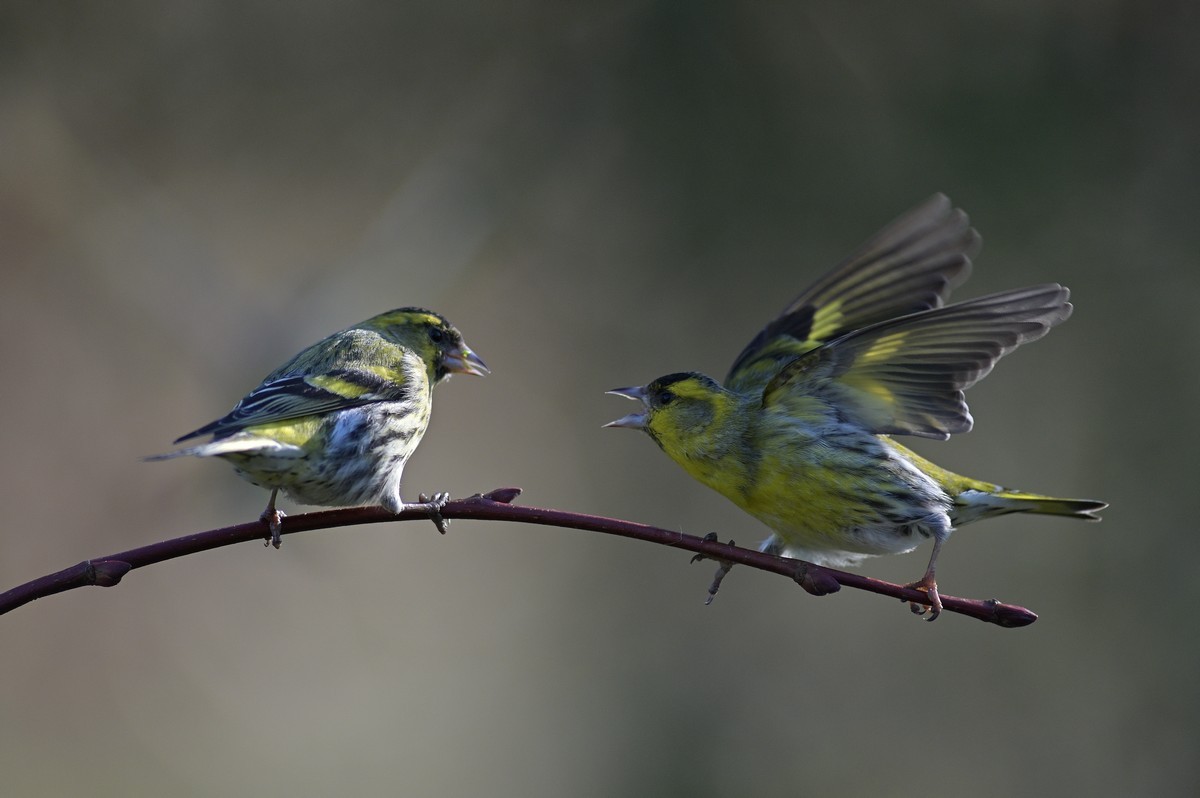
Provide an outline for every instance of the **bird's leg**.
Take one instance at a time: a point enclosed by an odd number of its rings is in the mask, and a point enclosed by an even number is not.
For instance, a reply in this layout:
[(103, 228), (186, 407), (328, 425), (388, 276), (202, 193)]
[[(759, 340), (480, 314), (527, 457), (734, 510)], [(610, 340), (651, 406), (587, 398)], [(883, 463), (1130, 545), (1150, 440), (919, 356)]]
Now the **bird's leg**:
[(440, 533), (445, 535), (450, 521), (442, 517), (441, 510), (450, 500), (450, 494), (445, 492), (439, 492), (430, 497), (424, 494), (418, 494), (418, 503), (402, 503), (400, 510), (422, 510), (427, 513)]
[(278, 550), (281, 546), (281, 523), (286, 514), (276, 508), (276, 501), (278, 488), (272, 490), (268, 504), (259, 519), (267, 524), (271, 534), (269, 539), (263, 545), (272, 545)]
[[(939, 616), (943, 608), (937, 588), (935, 573), (936, 562), (944, 538), (935, 534), (934, 539), (934, 546), (928, 566), (922, 578), (915, 582), (905, 585), (905, 587), (926, 593), (929, 605), (927, 621), (933, 621)], [(912, 601), (910, 608), (914, 614), (924, 615), (927, 610), (926, 606)]]
[[(724, 578), (733, 567), (733, 563), (725, 560), (718, 560), (719, 566), (708, 589), (708, 595), (705, 601), (706, 606), (712, 603), (717, 593)], [(703, 539), (707, 542), (717, 542), (719, 538), (715, 532), (711, 532), (705, 535)], [(698, 553), (691, 558), (690, 563), (694, 563), (707, 559), (712, 559), (703, 554)], [(731, 546), (735, 545), (732, 539), (727, 544)]]
[[(708, 590), (708, 595), (705, 602), (706, 606), (712, 603), (725, 577), (733, 567), (734, 563), (724, 560), (718, 560), (719, 565)], [(760, 552), (777, 556), (782, 556), (784, 546), (780, 538), (775, 535), (770, 535), (759, 547)], [(717, 533), (708, 533), (703, 540), (714, 542), (718, 540)], [(690, 562), (695, 562), (709, 558), (701, 554), (696, 554)], [(733, 540), (729, 540), (728, 545), (735, 545)]]

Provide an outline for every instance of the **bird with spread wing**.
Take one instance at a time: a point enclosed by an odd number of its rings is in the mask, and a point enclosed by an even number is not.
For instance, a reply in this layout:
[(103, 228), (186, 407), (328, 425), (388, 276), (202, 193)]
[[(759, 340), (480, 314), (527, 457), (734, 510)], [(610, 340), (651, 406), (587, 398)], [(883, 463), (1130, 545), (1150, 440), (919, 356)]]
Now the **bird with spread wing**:
[(909, 552), (929, 538), (934, 546), (925, 574), (910, 586), (926, 594), (930, 621), (942, 611), (935, 574), (939, 551), (955, 527), (1007, 513), (1026, 512), (1099, 520), (1100, 501), (1056, 498), (1002, 487), (945, 470), (897, 442), (892, 436), (905, 435), (941, 439), (970, 430), (973, 422), (962, 393), (988, 374), (1000, 358), (1025, 342), (1035, 341), (1072, 314), (1068, 289), (1054, 283), (1018, 289), (946, 306), (948, 294), (968, 277), (980, 240), (964, 213), (938, 194), (890, 224), (786, 307), (740, 352), (723, 384), (696, 371), (670, 374), (642, 386), (611, 391), (641, 403), (640, 409), (605, 426), (641, 429), (694, 478), (717, 491), (773, 530), (761, 550), (827, 565), (855, 565), (868, 556)]

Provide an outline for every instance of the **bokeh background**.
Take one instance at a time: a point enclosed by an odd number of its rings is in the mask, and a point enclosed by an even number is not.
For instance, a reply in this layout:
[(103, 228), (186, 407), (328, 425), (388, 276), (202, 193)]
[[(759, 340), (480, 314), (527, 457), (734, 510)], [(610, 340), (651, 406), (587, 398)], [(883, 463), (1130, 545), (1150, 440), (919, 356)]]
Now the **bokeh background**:
[[(256, 517), (266, 497), (219, 462), (139, 460), (225, 411), (277, 363), (327, 333), (396, 305), (424, 304), (448, 315), (495, 372), (485, 380), (458, 378), (439, 388), (432, 427), (406, 474), (406, 494), (522, 486), (524, 503), (605, 514), (754, 543), (766, 530), (681, 472), (644, 437), (599, 427), (629, 408), (603, 390), (687, 368), (721, 375), (741, 346), (793, 295), (884, 223), (937, 190), (970, 212), (986, 243), (963, 297), (1051, 279), (1071, 286), (1078, 309), (1070, 323), (1006, 361), (970, 395), (977, 429), (950, 442), (916, 444), (946, 466), (1015, 486), (1113, 502), (1101, 526), (1019, 516), (972, 526), (953, 537), (938, 570), (944, 592), (1023, 603), (1042, 615), (1034, 627), (1008, 631), (952, 615), (925, 625), (897, 603), (852, 591), (816, 600), (780, 578), (738, 568), (713, 606), (702, 606), (711, 570), (675, 550), (568, 530), (458, 521), (443, 539), (427, 524), (391, 524), (290, 536), (279, 553), (248, 543), (133, 572), (117, 589), (74, 590), (0, 618), (0, 777), (5, 795), (867, 795), (1194, 795), (1200, 780), (1200, 543), (1194, 511), (1200, 234), (1199, 7), (1185, 2), (896, 3), (528, 2), (174, 2), (7, 3), (0, 7), (0, 507), (0, 589), (98, 555)], [(869, 562), (866, 573), (899, 582), (918, 577), (928, 554)]]

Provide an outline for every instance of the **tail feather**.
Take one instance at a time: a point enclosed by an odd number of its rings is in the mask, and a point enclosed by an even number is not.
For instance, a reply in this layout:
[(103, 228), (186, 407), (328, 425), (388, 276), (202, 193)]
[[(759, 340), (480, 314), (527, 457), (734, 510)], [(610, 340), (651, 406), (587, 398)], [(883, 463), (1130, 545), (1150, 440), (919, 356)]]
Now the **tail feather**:
[(1015, 491), (1000, 491), (995, 497), (1017, 505), (1016, 511), (1081, 518), (1090, 521), (1101, 521), (1099, 512), (1108, 506), (1106, 502), (1083, 499), (1065, 499)]
[(275, 457), (301, 456), (304, 452), (300, 447), (264, 437), (245, 434), (240, 434), (168, 453), (144, 457), (144, 461), (155, 461), (171, 459), (183, 456), (195, 456), (204, 457), (242, 454), (259, 455), (268, 455)]
[(143, 462), (159, 461), (171, 459), (182, 456), (193, 454), (192, 449), (186, 449), (167, 453), (146, 456), (142, 458)]
[(958, 495), (956, 502), (957, 516), (956, 523), (960, 523), (1017, 512), (1023, 512), (1077, 518), (1089, 521), (1101, 521), (1099, 512), (1107, 507), (1107, 503), (1098, 500), (1060, 498), (1018, 491), (1001, 489), (994, 492), (968, 490)]

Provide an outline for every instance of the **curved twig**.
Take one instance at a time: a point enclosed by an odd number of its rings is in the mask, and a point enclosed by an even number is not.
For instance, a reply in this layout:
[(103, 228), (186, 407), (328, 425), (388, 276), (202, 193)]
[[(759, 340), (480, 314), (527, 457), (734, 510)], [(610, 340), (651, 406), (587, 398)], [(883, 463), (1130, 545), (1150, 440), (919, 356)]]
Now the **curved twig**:
[[(724, 573), (733, 564), (740, 564), (790, 577), (812, 595), (826, 595), (846, 586), (921, 604), (926, 603), (924, 593), (896, 584), (719, 542), (712, 536), (704, 538), (633, 522), (564, 511), (514, 505), (510, 503), (522, 492), (517, 488), (501, 488), (486, 494), (449, 502), (441, 511), (443, 518), (521, 522), (612, 534), (683, 549), (695, 553), (696, 558), (717, 560), (723, 565), (710, 590), (710, 601)], [(87, 585), (114, 586), (132, 569), (219, 547), (270, 537), (266, 522), (257, 521), (189, 535), (90, 560), (34, 580), (0, 594), (0, 615), (37, 599)], [(357, 507), (314, 512), (285, 517), (282, 527), (282, 535), (342, 526), (409, 520), (429, 520), (428, 514), (416, 509), (395, 515), (379, 507)], [(974, 600), (941, 595), (944, 611), (955, 612), (1010, 629), (1034, 623), (1038, 616), (1027, 609), (993, 600)]]

